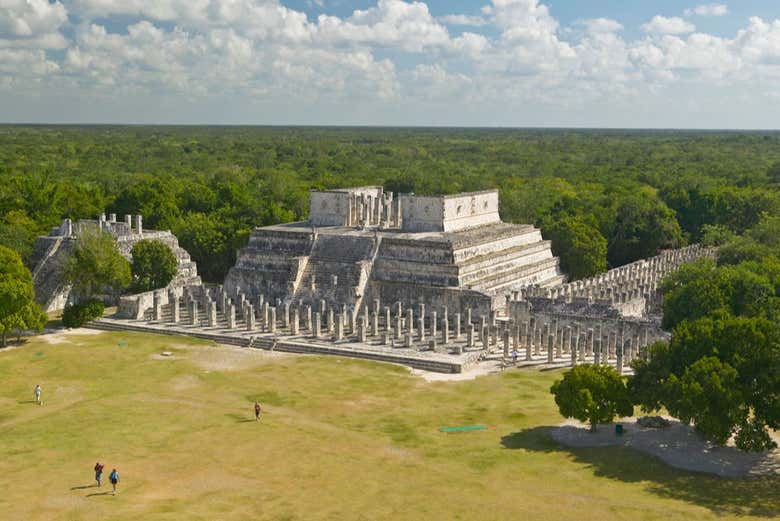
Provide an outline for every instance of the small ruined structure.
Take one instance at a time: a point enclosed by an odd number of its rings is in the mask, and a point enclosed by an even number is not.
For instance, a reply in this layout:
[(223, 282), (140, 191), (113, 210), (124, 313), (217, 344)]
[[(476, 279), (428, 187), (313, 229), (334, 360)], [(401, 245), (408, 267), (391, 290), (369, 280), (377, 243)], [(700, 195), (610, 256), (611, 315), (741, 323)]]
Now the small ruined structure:
[(80, 220), (75, 223), (66, 218), (59, 227), (53, 228), (48, 236), (37, 237), (34, 247), (34, 261), (33, 280), (35, 288), (36, 300), (45, 311), (61, 310), (71, 300), (70, 289), (62, 280), (61, 271), (80, 234), (87, 230), (99, 230), (110, 234), (114, 237), (118, 251), (129, 261), (133, 260), (131, 253), (134, 245), (141, 240), (157, 240), (169, 246), (178, 260), (178, 272), (170, 286), (197, 285), (201, 284), (196, 265), (185, 250), (179, 246), (177, 238), (168, 230), (164, 231), (147, 230), (143, 229), (143, 219), (141, 215), (126, 215), (123, 222), (117, 221), (115, 214), (110, 214), (108, 218), (102, 213), (97, 220)]
[(402, 195), (396, 198), (381, 187), (372, 186), (348, 189), (310, 192), (310, 220), (254, 229), (246, 248), (239, 251), (237, 262), (227, 276), (223, 287), (228, 294), (244, 293), (249, 300), (263, 297), (273, 302), (314, 304), (322, 300), (332, 306), (345, 305), (348, 310), (358, 310), (366, 302), (376, 299), (411, 306), (422, 304), (435, 307), (446, 307), (455, 312), (471, 308), (485, 312), (504, 305), (503, 293), (533, 284), (542, 287), (556, 286), (564, 281), (558, 262), (539, 230), (532, 226), (505, 223), (500, 220), (498, 191), (494, 190), (445, 196)]

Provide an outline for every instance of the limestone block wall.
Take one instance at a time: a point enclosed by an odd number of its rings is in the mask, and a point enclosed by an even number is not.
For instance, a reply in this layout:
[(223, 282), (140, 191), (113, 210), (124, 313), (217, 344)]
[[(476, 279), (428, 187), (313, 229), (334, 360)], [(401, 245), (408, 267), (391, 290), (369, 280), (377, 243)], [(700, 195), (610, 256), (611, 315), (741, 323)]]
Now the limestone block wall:
[(454, 231), (500, 222), (499, 209), (499, 198), (497, 189), (473, 193), (443, 196), (442, 214), (443, 220), (443, 231)]
[(422, 285), (414, 285), (384, 281), (374, 281), (369, 284), (371, 288), (371, 299), (376, 298), (386, 305), (400, 302), (404, 307), (415, 306), (425, 304), (431, 309), (441, 309), (446, 307), (453, 313), (465, 313), (470, 307), (475, 316), (490, 314), (493, 302), (491, 298), (479, 292), (457, 287), (446, 287)]
[(410, 232), (423, 232), (444, 231), (443, 224), (444, 219), (443, 200), (442, 196), (427, 196), (401, 195), (400, 200), (402, 215), (402, 230)]

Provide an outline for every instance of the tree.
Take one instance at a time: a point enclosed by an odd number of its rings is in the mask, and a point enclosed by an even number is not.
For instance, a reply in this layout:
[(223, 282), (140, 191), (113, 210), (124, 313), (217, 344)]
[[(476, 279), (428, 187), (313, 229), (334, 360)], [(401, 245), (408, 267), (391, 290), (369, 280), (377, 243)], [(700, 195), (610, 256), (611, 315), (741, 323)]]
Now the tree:
[(605, 271), (607, 266), (606, 256), (607, 248), (607, 241), (596, 227), (588, 224), (583, 220), (571, 217), (565, 217), (551, 223), (547, 226), (543, 226), (543, 231), (546, 238), (552, 241), (552, 248), (553, 254), (559, 257), (563, 271), (575, 280), (592, 276)]
[(105, 291), (116, 293), (127, 286), (131, 280), (130, 264), (118, 251), (114, 239), (110, 234), (101, 232), (97, 230), (85, 230), (79, 235), (70, 258), (66, 261), (63, 271), (63, 280), (71, 285), (77, 298), (91, 298)]
[(24, 266), (20, 257), (17, 253), (0, 245), (0, 345), (5, 346), (7, 335), (14, 330), (20, 331), (24, 329), (40, 329), (45, 322), (42, 318), (43, 314), (38, 306), (34, 301), (34, 294), (32, 276), (29, 270)]
[(684, 422), (693, 422), (696, 429), (713, 442), (723, 444), (733, 435), (738, 447), (744, 450), (762, 450), (776, 446), (767, 431), (780, 428), (780, 331), (773, 321), (758, 317), (726, 317), (707, 317), (691, 321), (683, 321), (675, 329), (669, 344), (661, 343), (652, 346), (650, 360), (636, 360), (632, 365), (635, 374), (629, 378), (628, 386), (633, 402), (648, 411), (664, 408)]
[(633, 406), (625, 382), (619, 373), (612, 367), (597, 365), (580, 365), (564, 373), (563, 379), (556, 381), (551, 388), (551, 392), (555, 397), (555, 401), (562, 416), (590, 423), (591, 431), (595, 431), (598, 423), (610, 423), (616, 416), (629, 416), (633, 414)]
[(178, 266), (178, 260), (170, 248), (162, 242), (154, 240), (141, 240), (134, 245), (132, 251), (132, 264), (131, 269), (135, 290), (141, 292), (166, 287), (177, 274)]
[(613, 230), (608, 242), (608, 250), (607, 255), (610, 266), (620, 266), (644, 258), (656, 255), (660, 250), (679, 247), (683, 242), (681, 229), (675, 218), (674, 212), (659, 200), (642, 195), (628, 198), (618, 206)]

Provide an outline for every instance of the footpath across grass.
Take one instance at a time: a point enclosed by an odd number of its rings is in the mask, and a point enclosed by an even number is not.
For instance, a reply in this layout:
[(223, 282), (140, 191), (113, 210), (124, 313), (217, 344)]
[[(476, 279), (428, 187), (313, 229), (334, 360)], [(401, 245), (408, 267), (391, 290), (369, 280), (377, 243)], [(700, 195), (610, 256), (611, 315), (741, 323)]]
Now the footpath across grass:
[[(283, 519), (287, 520), (464, 519), (612, 520), (774, 518), (780, 515), (780, 478), (726, 480), (679, 471), (629, 449), (564, 449), (549, 439), (548, 429), (561, 422), (548, 388), (560, 372), (514, 370), (460, 382), (427, 382), (394, 365), (328, 357), (285, 355), (217, 346), (181, 337), (119, 333), (36, 337), (21, 347), (0, 353), (0, 520), (150, 519), (179, 520)], [(118, 496), (108, 495), (107, 474), (115, 466), (121, 475)], [(106, 465), (103, 488), (94, 487), (92, 467), (99, 460)], [(484, 424), (485, 430), (442, 433), (440, 427)], [(33, 404), (33, 387), (39, 383), (43, 389), (44, 406)], [(255, 423), (252, 408), (256, 398), (264, 406), (261, 421)]]

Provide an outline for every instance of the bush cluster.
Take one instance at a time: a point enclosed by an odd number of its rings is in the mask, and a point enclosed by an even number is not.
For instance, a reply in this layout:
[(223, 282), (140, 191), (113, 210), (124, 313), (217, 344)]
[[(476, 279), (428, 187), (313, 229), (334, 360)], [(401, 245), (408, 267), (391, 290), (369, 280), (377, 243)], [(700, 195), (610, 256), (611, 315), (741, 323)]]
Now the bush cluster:
[(75, 304), (66, 306), (63, 311), (62, 320), (63, 325), (68, 328), (72, 328), (79, 327), (92, 320), (101, 316), (104, 311), (104, 305), (100, 300), (92, 299)]

